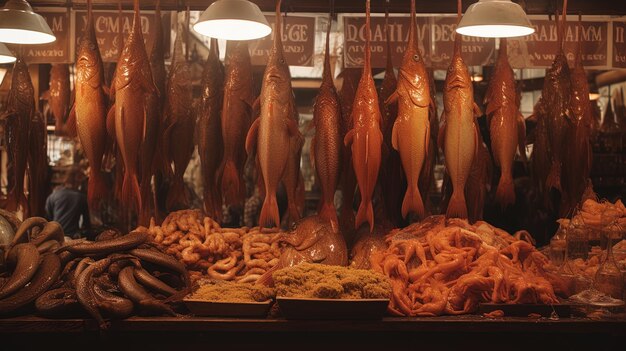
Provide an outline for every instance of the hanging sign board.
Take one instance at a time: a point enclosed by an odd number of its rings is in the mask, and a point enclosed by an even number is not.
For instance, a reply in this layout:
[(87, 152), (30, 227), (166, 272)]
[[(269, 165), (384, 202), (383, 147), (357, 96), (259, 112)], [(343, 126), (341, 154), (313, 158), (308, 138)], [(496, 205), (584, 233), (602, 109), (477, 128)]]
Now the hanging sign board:
[[(433, 44), (430, 56), (430, 60), (434, 69), (447, 69), (450, 64), (454, 51), (456, 36), (457, 36), (456, 29), (458, 20), (456, 16), (439, 17), (429, 17), (430, 27), (430, 38)], [(461, 55), (464, 61), (467, 66), (485, 66), (493, 63), (495, 48), (495, 40), (492, 38), (484, 38), (468, 36), (461, 36)]]
[(612, 21), (613, 27), (613, 43), (612, 66), (616, 68), (626, 68), (626, 22)]
[[(346, 16), (344, 19), (344, 60), (346, 67), (362, 67), (364, 60), (364, 49), (366, 37), (365, 26), (365, 17)], [(394, 67), (400, 66), (408, 38), (409, 33), (410, 17), (389, 17), (388, 24), (389, 46), (391, 50), (392, 60)], [(387, 44), (385, 30), (385, 21), (384, 17), (371, 17), (371, 57), (372, 67), (377, 68), (382, 68), (386, 67), (387, 54)], [(417, 33), (419, 40), (422, 56), (424, 56), (428, 47), (427, 24), (423, 16), (417, 19)]]
[[(103, 62), (117, 62), (120, 51), (123, 47), (123, 43), (120, 43), (119, 29), (121, 28), (123, 35), (123, 40), (126, 40), (132, 28), (133, 22), (133, 11), (123, 11), (120, 18), (118, 11), (93, 11), (95, 29), (99, 47)], [(150, 53), (154, 43), (156, 32), (156, 16), (154, 12), (150, 11), (141, 11), (141, 19), (142, 31), (147, 52)], [(164, 48), (166, 57), (169, 57), (171, 17), (169, 12), (162, 12), (162, 24), (164, 36)], [(75, 41), (77, 45), (83, 33), (87, 22), (87, 13), (84, 11), (77, 11), (75, 15), (76, 27)]]
[[(427, 66), (439, 69), (445, 69), (449, 64), (453, 53), (456, 23), (456, 17), (426, 17), (420, 16), (416, 18), (417, 24), (417, 33), (420, 49)], [(365, 18), (361, 16), (344, 16), (344, 65), (349, 68), (362, 66), (365, 41)], [(462, 55), (467, 65), (481, 65), (490, 63), (495, 49), (494, 40), (463, 36), (462, 41)], [(398, 67), (401, 63), (409, 33), (410, 17), (395, 17), (388, 17), (390, 45), (394, 67)], [(384, 27), (385, 17), (371, 17), (372, 42), (371, 40), (372, 64), (373, 68), (384, 68), (386, 64), (387, 47)]]
[[(283, 23), (282, 40), (284, 56), (288, 65), (293, 66), (313, 66), (313, 58), (315, 43), (315, 17), (305, 16), (293, 16), (283, 16)], [(272, 29), (272, 33), (264, 38), (250, 41), (249, 47), (252, 65), (263, 66), (267, 65), (273, 42), (275, 32), (275, 15), (265, 15)]]
[(71, 54), (70, 45), (70, 32), (71, 26), (69, 13), (65, 10), (61, 11), (45, 10), (37, 10), (44, 18), (50, 27), (53, 33), (56, 37), (56, 41), (48, 44), (36, 45), (23, 45), (25, 61), (29, 64), (54, 63), (71, 63), (74, 59)]
[[(513, 68), (549, 67), (556, 56), (558, 40), (557, 27), (555, 21), (531, 19), (532, 26), (536, 29), (535, 33), (525, 37), (508, 39), (508, 48), (509, 62)], [(579, 39), (582, 40), (582, 61), (584, 66), (590, 66), (605, 67), (610, 64), (608, 60), (608, 21), (583, 21), (580, 27), (577, 20), (568, 21), (564, 35), (563, 48), (570, 64), (573, 64)]]

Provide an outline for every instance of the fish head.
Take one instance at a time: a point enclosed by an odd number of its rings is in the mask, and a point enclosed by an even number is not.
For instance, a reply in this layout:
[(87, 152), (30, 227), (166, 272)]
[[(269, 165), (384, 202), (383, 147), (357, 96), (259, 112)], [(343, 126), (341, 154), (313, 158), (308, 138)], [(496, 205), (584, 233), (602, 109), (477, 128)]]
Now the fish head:
[(446, 77), (445, 82), (445, 89), (447, 93), (455, 89), (465, 89), (472, 88), (472, 84), (470, 76), (466, 65), (460, 55), (455, 54), (448, 68)]
[(28, 69), (28, 66), (24, 60), (19, 55), (14, 65), (12, 76), (11, 88), (10, 89), (11, 95), (17, 98), (19, 104), (24, 105), (34, 105), (34, 89)]
[(90, 36), (83, 36), (80, 41), (77, 49), (76, 66), (77, 81), (87, 81), (92, 79), (95, 77), (103, 77), (102, 61), (97, 41), (91, 40)]

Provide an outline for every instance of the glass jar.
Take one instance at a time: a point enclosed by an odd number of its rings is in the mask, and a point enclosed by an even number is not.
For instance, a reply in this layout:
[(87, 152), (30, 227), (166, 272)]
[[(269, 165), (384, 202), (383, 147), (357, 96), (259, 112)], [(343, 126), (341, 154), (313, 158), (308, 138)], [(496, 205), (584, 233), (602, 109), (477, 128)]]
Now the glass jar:
[(553, 265), (557, 267), (561, 267), (565, 261), (567, 244), (566, 241), (567, 233), (567, 229), (565, 224), (561, 223), (557, 231), (550, 241), (550, 259)]
[(611, 214), (603, 215), (603, 223), (608, 224), (602, 229), (603, 255), (600, 266), (599, 266), (594, 279), (594, 288), (603, 293), (617, 299), (623, 299), (624, 279), (623, 274), (614, 257), (613, 252), (613, 243), (615, 239), (620, 238), (621, 240), (622, 232), (621, 227), (617, 224), (617, 217), (605, 218)]
[(567, 241), (567, 259), (570, 260), (578, 259), (578, 258), (586, 260), (589, 254), (589, 243), (588, 230), (582, 221), (575, 217), (571, 220), (567, 230), (566, 243)]

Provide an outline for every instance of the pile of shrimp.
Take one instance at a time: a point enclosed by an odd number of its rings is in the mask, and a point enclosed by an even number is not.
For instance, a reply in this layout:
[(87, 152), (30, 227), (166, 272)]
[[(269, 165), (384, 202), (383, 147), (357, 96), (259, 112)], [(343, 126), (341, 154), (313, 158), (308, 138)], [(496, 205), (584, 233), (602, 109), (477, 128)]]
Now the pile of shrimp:
[(171, 213), (159, 227), (151, 220), (149, 227), (140, 227), (136, 230), (148, 233), (154, 242), (166, 252), (184, 263), (188, 270), (193, 281), (207, 276), (214, 279), (243, 282), (254, 282), (277, 263), (281, 252), (278, 243), (273, 239), (280, 233), (265, 229), (244, 227), (240, 228), (221, 228), (219, 224), (210, 217), (203, 216), (199, 210), (183, 210)]
[(557, 304), (558, 300), (552, 283), (555, 278), (543, 269), (549, 262), (546, 257), (535, 249), (527, 232), (519, 232), (514, 236), (481, 220), (471, 226), (466, 220), (454, 219), (447, 220), (442, 216), (431, 216), (423, 221), (402, 229), (395, 229), (386, 235), (387, 249), (374, 252), (370, 257), (372, 268), (388, 276), (392, 286), (392, 297), (388, 308), (390, 313), (401, 316), (429, 316), (465, 314), (475, 312), (482, 302), (505, 303), (532, 303)]

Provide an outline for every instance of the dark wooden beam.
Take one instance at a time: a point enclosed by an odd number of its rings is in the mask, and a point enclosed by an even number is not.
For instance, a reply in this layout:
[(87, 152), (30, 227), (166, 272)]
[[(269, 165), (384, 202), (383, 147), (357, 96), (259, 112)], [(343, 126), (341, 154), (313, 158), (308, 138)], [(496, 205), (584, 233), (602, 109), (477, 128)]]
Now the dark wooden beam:
[[(622, 0), (568, 0), (568, 13), (574, 15), (580, 13), (584, 15), (626, 15), (626, 2)], [(283, 0), (282, 11), (295, 12), (329, 12), (329, 1), (311, 0)], [(418, 13), (456, 13), (457, 4), (456, 0), (416, 0), (416, 9)], [(514, 0), (524, 8), (528, 14), (539, 15), (553, 14), (557, 6), (561, 8), (562, 0)], [(183, 10), (187, 4), (193, 10), (203, 10), (215, 0), (161, 0), (161, 7), (165, 10)], [(87, 0), (30, 0), (32, 6), (49, 6), (62, 7), (85, 8)], [(342, 13), (352, 12), (357, 13), (364, 13), (365, 0), (342, 0), (335, 2), (335, 13)], [(390, 0), (389, 11), (393, 13), (408, 13), (411, 0)], [(94, 9), (117, 9), (117, 0), (93, 0)], [(253, 0), (263, 11), (274, 12), (275, 0)], [(372, 12), (385, 12), (385, 1), (372, 1)], [(154, 9), (156, 1), (141, 0), (141, 9)], [(122, 0), (123, 9), (132, 9), (132, 0)], [(463, 10), (473, 3), (478, 0), (465, 0), (463, 4)], [(0, 4), (4, 4), (7, 0), (0, 0)]]

